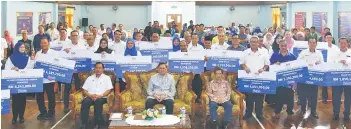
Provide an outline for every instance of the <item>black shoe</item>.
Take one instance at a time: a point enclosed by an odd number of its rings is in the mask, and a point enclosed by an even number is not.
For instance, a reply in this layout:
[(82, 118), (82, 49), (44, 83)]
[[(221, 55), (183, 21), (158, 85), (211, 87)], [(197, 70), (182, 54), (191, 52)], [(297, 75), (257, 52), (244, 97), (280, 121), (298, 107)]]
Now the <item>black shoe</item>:
[(252, 116), (252, 114), (245, 114), (244, 117), (244, 119), (250, 119)]
[(47, 113), (47, 114), (44, 119), (47, 120), (52, 120), (54, 115), (53, 113)]
[(257, 115), (256, 117), (259, 121), (263, 121), (263, 119), (262, 115)]
[(327, 100), (323, 100), (322, 102), (323, 104), (327, 104)]
[(67, 113), (71, 110), (67, 107), (64, 108), (64, 113)]
[(19, 121), (19, 123), (24, 123), (24, 118), (20, 118)]
[(317, 119), (319, 119), (319, 117), (317, 113), (311, 113), (311, 117), (312, 116)]
[(210, 124), (210, 128), (213, 129), (217, 129), (218, 128), (217, 123), (216, 121), (211, 121)]
[(339, 120), (339, 114), (334, 114), (333, 119), (334, 120)]
[(17, 118), (13, 118), (12, 120), (12, 124), (16, 124), (17, 122)]
[(46, 113), (40, 113), (37, 117), (38, 120), (44, 120), (46, 115)]
[(87, 129), (87, 128), (86, 124), (82, 124), (80, 127), (80, 129)]

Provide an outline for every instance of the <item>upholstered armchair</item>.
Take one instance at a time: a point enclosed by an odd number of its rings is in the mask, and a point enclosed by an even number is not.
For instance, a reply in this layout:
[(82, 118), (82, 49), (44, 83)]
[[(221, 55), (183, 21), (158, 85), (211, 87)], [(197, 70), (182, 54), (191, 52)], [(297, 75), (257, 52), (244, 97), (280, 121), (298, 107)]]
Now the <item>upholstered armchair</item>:
[[(237, 83), (236, 84), (237, 77), (237, 73), (231, 72), (225, 72), (223, 75), (224, 79), (227, 80), (232, 87), (230, 88), (233, 90), (230, 101), (231, 101), (233, 105), (232, 114), (233, 116), (237, 116), (239, 117), (239, 121), (241, 127), (243, 123), (243, 122), (244, 102), (243, 104), (244, 96), (244, 95), (237, 90), (236, 91), (236, 87)], [(201, 97), (203, 104), (202, 102), (203, 114), (202, 120), (204, 124), (205, 126), (207, 122), (205, 122), (207, 119), (209, 115), (209, 98), (206, 93), (207, 89), (207, 85), (208, 86), (210, 81), (212, 81), (215, 77), (215, 72), (213, 71), (209, 71), (207, 72), (203, 72), (201, 75), (202, 85), (203, 83), (202, 93)], [(224, 112), (224, 108), (221, 106), (219, 106), (217, 110), (217, 113), (223, 114)]]
[[(81, 103), (84, 97), (83, 94), (83, 90), (79, 90), (71, 93), (70, 97), (71, 103), (71, 108), (73, 119), (75, 120), (77, 115), (79, 115), (81, 111)], [(107, 115), (108, 116), (112, 111), (116, 110), (115, 98), (115, 94), (113, 90), (107, 97), (107, 103), (103, 105), (103, 114)], [(85, 82), (88, 77), (94, 74), (94, 72), (92, 71), (90, 72), (82, 72), (77, 75), (79, 76), (81, 83), (81, 85), (84, 85)], [(117, 86), (118, 88), (118, 83), (115, 83), (116, 77), (115, 73), (110, 71), (104, 71), (104, 74), (110, 76), (112, 83), (114, 85), (114, 89), (115, 91)], [(91, 117), (94, 113), (94, 107), (93, 104), (90, 108), (89, 116), (90, 115)]]
[[(133, 73), (127, 72), (125, 74), (125, 78), (127, 82), (127, 85), (126, 90), (122, 91), (121, 93), (117, 95), (120, 103), (120, 107), (119, 107), (121, 111), (125, 112), (130, 105), (133, 109), (133, 112), (140, 112), (144, 110), (145, 110), (145, 103), (147, 96), (146, 90), (148, 86), (148, 83), (152, 75), (156, 74), (155, 70), (148, 72)], [(180, 107), (184, 107), (186, 108), (186, 112), (191, 115), (192, 118), (194, 118), (195, 112), (194, 113), (195, 107), (195, 100), (197, 96), (195, 94), (191, 89), (191, 83), (194, 77), (194, 73), (171, 73), (173, 76), (176, 83), (176, 93), (174, 103), (174, 113), (178, 115)], [(158, 104), (153, 107), (157, 109), (158, 109), (164, 106), (162, 104)]]

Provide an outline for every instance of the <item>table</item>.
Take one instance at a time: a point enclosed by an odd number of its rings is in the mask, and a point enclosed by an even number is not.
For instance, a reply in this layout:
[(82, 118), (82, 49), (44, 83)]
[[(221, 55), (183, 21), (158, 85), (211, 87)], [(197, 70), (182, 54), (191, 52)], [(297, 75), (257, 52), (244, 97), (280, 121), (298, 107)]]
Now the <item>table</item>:
[(113, 120), (111, 121), (109, 126), (108, 129), (191, 129), (191, 121), (189, 115), (188, 116), (187, 114), (185, 119), (181, 119), (181, 122), (178, 123), (174, 125), (164, 126), (138, 126), (130, 125), (125, 122), (125, 120)]

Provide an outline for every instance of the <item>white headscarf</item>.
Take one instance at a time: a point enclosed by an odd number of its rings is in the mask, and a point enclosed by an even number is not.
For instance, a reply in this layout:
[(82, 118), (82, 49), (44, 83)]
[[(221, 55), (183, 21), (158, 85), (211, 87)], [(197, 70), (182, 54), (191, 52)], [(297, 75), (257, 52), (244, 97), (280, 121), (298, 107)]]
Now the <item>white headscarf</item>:
[[(263, 42), (264, 45), (269, 51), (272, 47), (272, 45), (274, 41), (273, 37), (271, 33), (267, 33), (264, 37)], [(267, 37), (267, 35), (271, 35), (271, 39), (269, 40)]]

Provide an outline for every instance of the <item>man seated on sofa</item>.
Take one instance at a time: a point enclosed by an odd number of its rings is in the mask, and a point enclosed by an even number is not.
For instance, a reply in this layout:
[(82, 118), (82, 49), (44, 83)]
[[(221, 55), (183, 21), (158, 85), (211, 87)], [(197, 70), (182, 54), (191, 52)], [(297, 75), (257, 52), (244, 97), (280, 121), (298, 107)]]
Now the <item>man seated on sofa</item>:
[(104, 66), (101, 62), (97, 62), (95, 65), (94, 74), (88, 77), (83, 86), (83, 95), (86, 96), (83, 100), (82, 102), (81, 109), (81, 116), (82, 124), (81, 129), (86, 129), (87, 127), (89, 115), (90, 106), (94, 104), (94, 113), (95, 123), (97, 123), (99, 129), (103, 124), (103, 115), (102, 117), (103, 104), (107, 103), (107, 98), (106, 98), (110, 93), (112, 91), (113, 87), (110, 76), (104, 74)]
[(175, 81), (172, 75), (168, 73), (168, 67), (166, 63), (159, 63), (157, 67), (157, 69), (158, 73), (154, 75), (150, 78), (149, 84), (147, 90), (148, 97), (147, 98), (145, 106), (145, 109), (153, 109), (154, 105), (157, 104), (161, 104), (165, 105), (166, 110), (166, 114), (173, 114), (174, 101), (174, 97), (176, 92), (175, 84), (176, 85)]
[(221, 68), (217, 67), (216, 67), (214, 71), (215, 71), (215, 78), (209, 84), (207, 90), (207, 96), (208, 94), (210, 100), (209, 105), (210, 110), (211, 128), (216, 129), (217, 127), (217, 122), (216, 124), (217, 116), (217, 112), (218, 106), (223, 106), (224, 108), (224, 114), (223, 127), (221, 128), (226, 129), (227, 129), (228, 124), (231, 122), (232, 112), (232, 108), (233, 106), (230, 100), (231, 90), (231, 88), (228, 82), (229, 81), (224, 80), (223, 77), (223, 72), (224, 72)]

